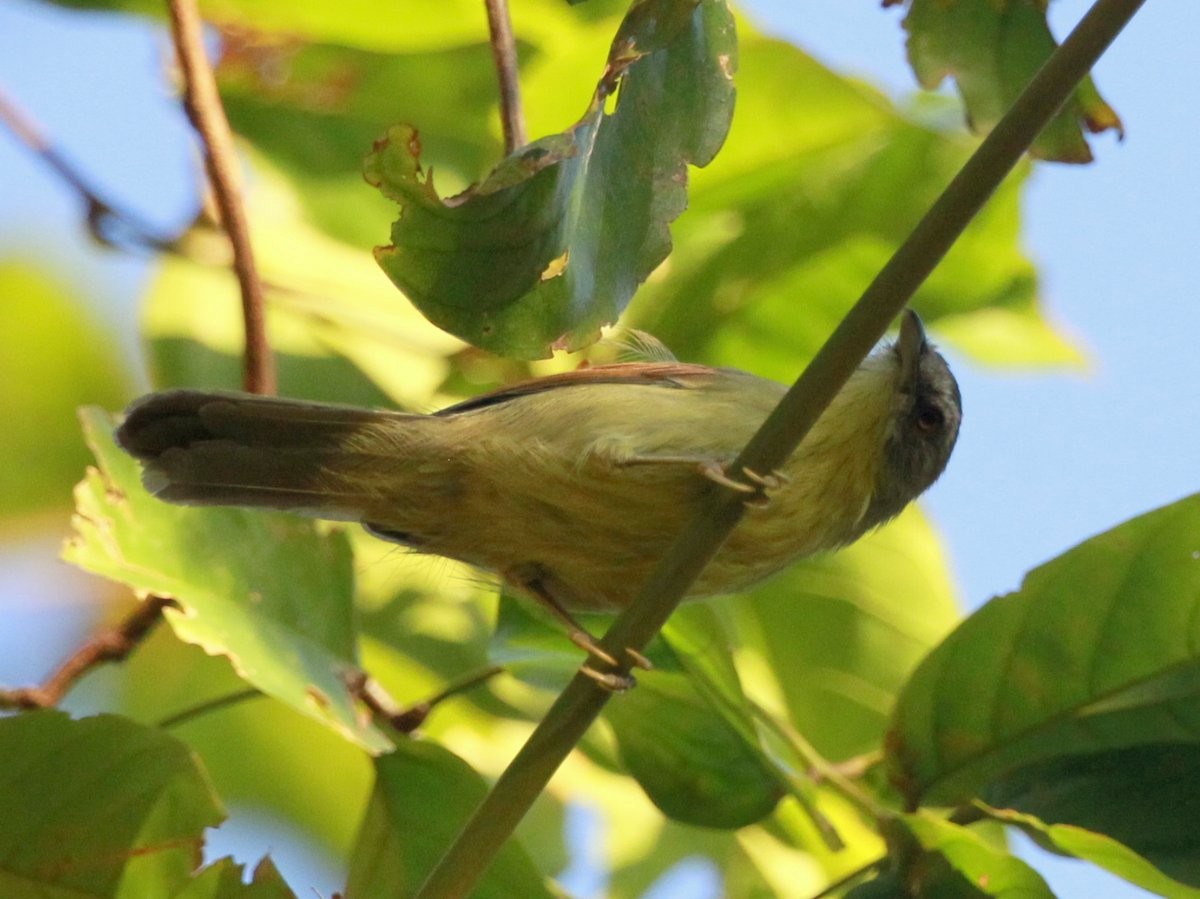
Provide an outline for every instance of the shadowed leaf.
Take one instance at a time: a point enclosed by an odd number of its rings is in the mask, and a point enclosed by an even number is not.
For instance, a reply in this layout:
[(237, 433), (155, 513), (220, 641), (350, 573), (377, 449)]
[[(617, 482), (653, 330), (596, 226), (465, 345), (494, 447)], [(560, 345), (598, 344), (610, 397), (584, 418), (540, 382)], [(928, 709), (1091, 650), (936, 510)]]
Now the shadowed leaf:
[[(366, 178), (403, 207), (392, 231), (392, 245), (377, 249), (377, 259), (392, 280), (435, 324), (480, 347), (506, 355), (530, 358), (546, 356), (555, 348), (575, 349), (595, 340), (601, 326), (615, 320), (638, 286), (668, 254), (671, 244), (668, 225), (686, 207), (686, 165), (705, 165), (719, 149), (732, 114), (734, 47), (732, 18), (721, 0), (644, 0), (634, 5), (613, 42), (607, 67), (585, 118), (570, 130), (538, 140), (505, 159), (482, 183), (445, 202), (437, 196), (431, 173), (422, 169), (417, 131), (409, 126), (395, 126), (366, 161)], [(605, 111), (620, 87), (615, 111)]]
[[(346, 899), (373, 899), (385, 896), (412, 896), (488, 791), (484, 780), (465, 761), (435, 743), (407, 738), (399, 742), (394, 752), (375, 759), (376, 782), (351, 860)], [(550, 897), (555, 895), (516, 841), (508, 841), (471, 895), (475, 899), (498, 899)]]
[(60, 712), (42, 710), (0, 720), (0, 859), (0, 895), (7, 897), (117, 897), (121, 899), (174, 895), (200, 861), (204, 828), (217, 826), (225, 815), (209, 783), (187, 746), (176, 738), (111, 714), (75, 720)]
[(1036, 836), (1041, 829), (1052, 847), (1108, 868), (1111, 872), (1167, 896), (1191, 896), (1200, 894), (1181, 885), (1167, 891), (1149, 884), (1166, 882), (1167, 877), (1200, 888), (1200, 834), (1195, 826), (1196, 811), (1200, 806), (1200, 746), (1182, 743), (1165, 743), (1062, 758), (1027, 766), (990, 785), (984, 796), (989, 803), (1037, 816), (1034, 822), (1014, 820)]
[(1029, 573), (1019, 592), (993, 600), (966, 621), (926, 658), (903, 690), (893, 717), (887, 747), (893, 779), (911, 802), (948, 803), (962, 800), (1018, 768), (1059, 758), (1172, 742), (1200, 743), (1200, 495), (1195, 495), (1127, 522), (1076, 547)]

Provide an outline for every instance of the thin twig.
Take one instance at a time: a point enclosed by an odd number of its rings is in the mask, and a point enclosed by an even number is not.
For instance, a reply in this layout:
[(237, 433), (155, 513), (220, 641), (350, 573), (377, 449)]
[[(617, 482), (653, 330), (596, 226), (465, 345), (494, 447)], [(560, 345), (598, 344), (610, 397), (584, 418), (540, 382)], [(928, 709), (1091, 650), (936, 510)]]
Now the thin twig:
[[(793, 451), (890, 324), (1099, 57), (1145, 0), (1098, 0), (1067, 40), (1059, 47), (859, 299), (729, 470), (769, 472), (778, 468)], [(527, 811), (612, 695), (581, 673), (570, 682), (416, 893), (419, 899), (460, 899), (471, 892)], [(600, 643), (615, 658), (628, 659), (627, 647), (640, 651), (659, 630), (740, 519), (745, 509), (739, 494), (714, 490), (708, 495), (633, 602), (619, 616)], [(616, 670), (627, 673), (628, 661)]]
[(172, 34), (183, 78), (185, 109), (203, 144), (205, 163), (222, 223), (232, 246), (235, 271), (241, 293), (246, 344), (243, 380), (245, 389), (253, 393), (272, 394), (277, 390), (274, 362), (266, 336), (261, 283), (256, 270), (247, 222), (238, 188), (237, 163), (231, 131), (203, 45), (202, 25), (194, 0), (169, 0)]
[(490, 41), (498, 76), (502, 125), (507, 155), (526, 144), (527, 138), (519, 87), (517, 50), (506, 0), (484, 0), (487, 12)]
[(178, 727), (204, 715), (236, 705), (251, 699), (266, 697), (261, 691), (253, 687), (249, 687), (205, 701), (168, 716), (158, 721), (157, 727), (166, 730)]
[(482, 684), (504, 671), (503, 666), (493, 665), (453, 682), (431, 697), (413, 704), (406, 708), (399, 708), (388, 694), (372, 679), (364, 677), (356, 684), (355, 693), (373, 713), (385, 719), (393, 728), (408, 735), (422, 725), (436, 706), (448, 699)]
[(818, 777), (832, 787), (871, 820), (877, 823), (889, 813), (867, 793), (852, 782), (834, 765), (824, 758), (804, 736), (787, 722), (780, 720), (755, 702), (750, 701), (750, 708), (756, 719), (768, 728), (790, 747)]
[(157, 251), (169, 251), (174, 242), (155, 233), (155, 229), (128, 211), (115, 206), (101, 195), (53, 143), (34, 119), (0, 87), (0, 122), (4, 125), (78, 195), (85, 208), (85, 220), (89, 233), (100, 244), (113, 248), (134, 246)]
[[(869, 772), (884, 761), (884, 752), (878, 749), (837, 762), (827, 762), (828, 767), (850, 781), (860, 780)], [(819, 783), (822, 776), (819, 771), (810, 771), (810, 776)]]
[(790, 773), (783, 773), (789, 789), (789, 793), (797, 802), (817, 832), (829, 852), (836, 853), (846, 849), (846, 843), (834, 824), (821, 810), (817, 804), (816, 799), (809, 795), (810, 791), (815, 793), (814, 784), (806, 781), (800, 776)]
[(160, 619), (162, 609), (173, 604), (173, 600), (161, 597), (151, 596), (139, 603), (137, 608), (116, 626), (90, 638), (80, 646), (39, 686), (0, 691), (0, 708), (36, 709), (56, 706), (74, 684), (91, 669), (105, 662), (123, 660), (150, 632)]

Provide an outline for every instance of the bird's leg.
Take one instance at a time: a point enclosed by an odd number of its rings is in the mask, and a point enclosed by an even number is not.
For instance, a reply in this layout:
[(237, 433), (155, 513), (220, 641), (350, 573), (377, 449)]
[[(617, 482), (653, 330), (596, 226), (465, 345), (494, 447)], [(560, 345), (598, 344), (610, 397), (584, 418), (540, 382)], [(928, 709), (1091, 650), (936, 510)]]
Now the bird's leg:
[[(564, 627), (570, 641), (589, 654), (615, 668), (619, 666), (618, 660), (600, 645), (596, 638), (580, 625), (557, 597), (553, 589), (541, 574), (527, 573), (525, 577), (513, 577), (510, 572), (510, 579), (542, 604)], [(613, 692), (625, 692), (637, 683), (632, 676), (613, 672), (599, 672), (586, 663), (579, 671)], [(646, 670), (651, 670), (654, 666), (643, 654), (631, 647), (626, 647), (625, 652), (631, 665)]]

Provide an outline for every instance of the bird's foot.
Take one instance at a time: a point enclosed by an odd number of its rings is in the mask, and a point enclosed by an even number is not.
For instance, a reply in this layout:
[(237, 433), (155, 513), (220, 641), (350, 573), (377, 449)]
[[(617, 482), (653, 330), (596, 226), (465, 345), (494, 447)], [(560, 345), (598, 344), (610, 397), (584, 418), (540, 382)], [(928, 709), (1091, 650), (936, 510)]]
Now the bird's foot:
[(745, 494), (744, 503), (749, 507), (759, 509), (769, 506), (771, 501), (770, 493), (777, 490), (790, 481), (789, 477), (779, 470), (763, 475), (747, 467), (742, 467), (742, 474), (750, 483), (731, 478), (725, 467), (715, 462), (707, 462), (700, 465), (701, 474), (713, 482), (739, 493)]
[(585, 664), (579, 668), (579, 673), (591, 679), (603, 689), (613, 693), (624, 693), (636, 686), (636, 679), (630, 674), (623, 674), (619, 672), (602, 672), (595, 669), (589, 664)]

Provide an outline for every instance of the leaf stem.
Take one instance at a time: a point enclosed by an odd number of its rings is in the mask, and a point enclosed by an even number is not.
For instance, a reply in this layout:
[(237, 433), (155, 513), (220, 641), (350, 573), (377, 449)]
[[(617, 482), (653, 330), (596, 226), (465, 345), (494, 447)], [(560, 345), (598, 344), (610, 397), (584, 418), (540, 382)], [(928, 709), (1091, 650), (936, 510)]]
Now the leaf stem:
[(516, 45), (506, 0), (484, 0), (488, 19), (490, 41), (498, 77), (502, 125), (504, 136), (506, 154), (510, 154), (528, 142), (520, 94)]
[(185, 109), (204, 146), (205, 163), (222, 223), (231, 243), (234, 269), (241, 292), (245, 341), (243, 383), (246, 391), (272, 395), (276, 389), (275, 365), (266, 336), (263, 297), (238, 184), (236, 168), (237, 161), (230, 128), (204, 48), (201, 22), (195, 0), (169, 0), (171, 31), (183, 78)]
[(255, 698), (265, 698), (265, 694), (256, 688), (250, 687), (223, 695), (190, 707), (161, 719), (157, 723), (157, 727), (166, 730), (176, 728), (204, 715), (230, 707)]
[(138, 603), (137, 607), (114, 627), (90, 638), (82, 644), (40, 685), (9, 690), (0, 690), (0, 708), (32, 709), (55, 707), (74, 684), (90, 670), (102, 663), (122, 660), (146, 637), (161, 619), (162, 608), (174, 604), (172, 599), (151, 596)]
[(751, 709), (757, 719), (774, 733), (797, 754), (814, 774), (829, 784), (869, 819), (876, 824), (891, 813), (855, 784), (836, 766), (825, 759), (807, 739), (788, 722), (780, 720), (757, 703), (750, 701)]
[[(1059, 47), (873, 281), (730, 468), (769, 472), (782, 464), (935, 266), (1107, 47), (1145, 0), (1098, 0), (1065, 42)], [(558, 767), (613, 695), (580, 673), (567, 686), (421, 887), (417, 899), (459, 899), (468, 895)], [(669, 550), (635, 600), (618, 618), (600, 643), (617, 658), (625, 658), (627, 647), (641, 651), (661, 627), (745, 511), (738, 493), (713, 490)]]

